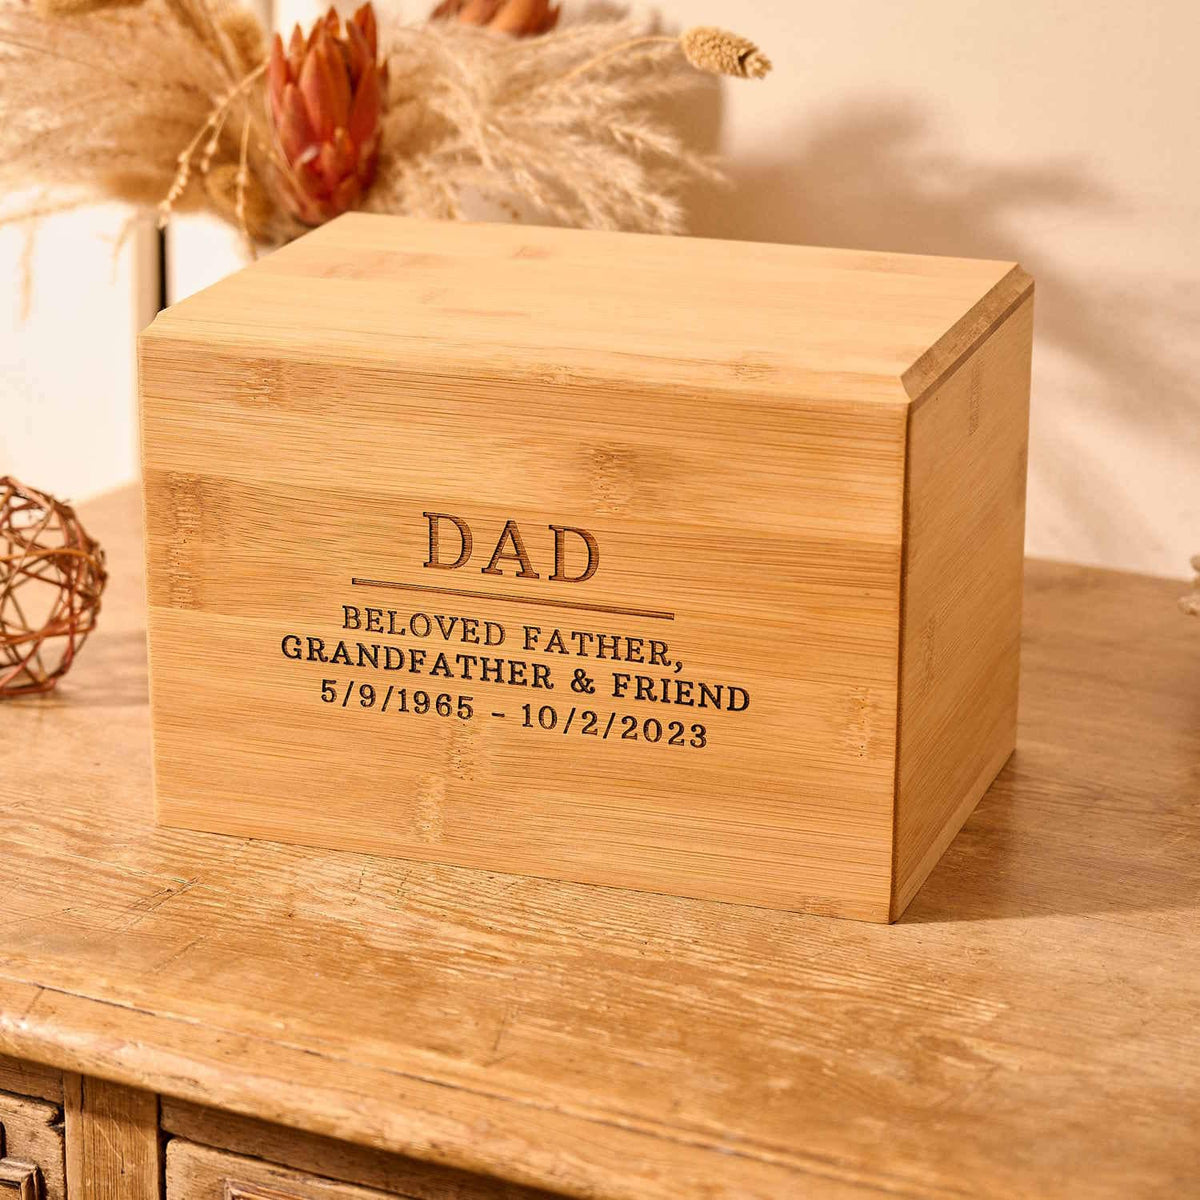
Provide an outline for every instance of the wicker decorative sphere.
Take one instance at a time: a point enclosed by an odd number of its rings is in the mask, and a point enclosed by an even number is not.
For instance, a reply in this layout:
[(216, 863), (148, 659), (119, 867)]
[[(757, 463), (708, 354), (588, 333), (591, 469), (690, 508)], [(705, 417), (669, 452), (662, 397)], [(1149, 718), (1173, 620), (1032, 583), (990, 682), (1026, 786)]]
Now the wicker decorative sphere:
[(95, 623), (106, 578), (103, 550), (84, 530), (72, 508), (49, 495), (23, 485), (10, 477), (0, 477), (0, 698), (49, 691), (70, 666)]

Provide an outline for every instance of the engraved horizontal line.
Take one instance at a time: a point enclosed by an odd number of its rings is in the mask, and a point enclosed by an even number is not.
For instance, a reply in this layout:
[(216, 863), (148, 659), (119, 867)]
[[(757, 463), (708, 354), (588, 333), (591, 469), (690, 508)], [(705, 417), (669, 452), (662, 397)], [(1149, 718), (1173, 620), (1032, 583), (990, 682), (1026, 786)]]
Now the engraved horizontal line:
[(474, 590), (444, 587), (358, 577), (351, 577), (351, 584), (355, 586), (369, 586), (503, 602), (528, 604), (574, 610), (666, 620), (675, 620), (675, 612), (523, 595), (506, 595)]

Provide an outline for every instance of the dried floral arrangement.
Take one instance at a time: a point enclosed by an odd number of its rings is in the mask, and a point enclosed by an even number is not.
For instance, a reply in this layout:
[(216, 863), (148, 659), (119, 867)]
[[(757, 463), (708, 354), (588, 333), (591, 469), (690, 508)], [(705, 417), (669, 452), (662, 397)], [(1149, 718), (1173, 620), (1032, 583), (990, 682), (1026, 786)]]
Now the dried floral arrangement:
[(676, 233), (683, 224), (678, 192), (689, 179), (716, 176), (713, 162), (689, 150), (654, 111), (654, 102), (694, 85), (699, 71), (760, 79), (771, 66), (754, 44), (721, 30), (697, 27), (678, 37), (658, 35), (626, 19), (587, 20), (568, 27), (546, 0), (443, 0), (424, 23), (381, 27), (369, 2), (344, 23), (332, 9), (305, 34), (298, 26), (287, 41), (270, 37), (252, 11), (226, 0), (32, 0), (0, 0), (0, 185), (9, 202), (0, 219), (26, 219), (107, 198), (168, 214), (208, 208), (236, 226), (255, 247), (275, 247), (348, 208), (457, 219), (465, 197), (481, 197), (508, 211), (533, 210), (547, 220), (578, 226)]
[(1191, 565), (1196, 575), (1193, 584), (1193, 591), (1180, 599), (1180, 606), (1185, 612), (1195, 616), (1200, 616), (1200, 553), (1191, 558)]

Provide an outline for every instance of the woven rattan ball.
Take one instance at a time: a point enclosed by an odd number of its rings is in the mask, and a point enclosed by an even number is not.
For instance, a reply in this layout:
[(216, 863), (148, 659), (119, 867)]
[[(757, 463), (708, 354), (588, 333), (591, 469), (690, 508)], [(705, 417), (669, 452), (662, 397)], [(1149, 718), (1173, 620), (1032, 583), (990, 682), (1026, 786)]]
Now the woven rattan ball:
[(72, 508), (49, 495), (23, 485), (10, 477), (0, 477), (0, 698), (49, 691), (68, 669), (95, 624), (106, 576), (103, 550), (86, 533)]

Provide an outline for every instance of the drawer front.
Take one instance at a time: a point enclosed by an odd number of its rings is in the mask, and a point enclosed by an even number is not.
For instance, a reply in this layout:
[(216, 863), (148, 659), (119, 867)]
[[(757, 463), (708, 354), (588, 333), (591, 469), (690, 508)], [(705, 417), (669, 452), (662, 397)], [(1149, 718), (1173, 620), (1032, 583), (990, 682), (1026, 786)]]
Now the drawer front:
[(45, 1100), (60, 1106), (63, 1100), (62, 1073), (57, 1069), (0, 1054), (0, 1092), (6, 1092), (20, 1096)]
[[(550, 1193), (498, 1179), (371, 1148), (165, 1097), (161, 1101), (161, 1128), (173, 1139), (168, 1142), (168, 1164), (180, 1196), (211, 1194), (186, 1191), (192, 1177), (219, 1168), (225, 1170), (225, 1178), (243, 1189), (228, 1192), (230, 1200), (250, 1200), (249, 1186), (279, 1190), (285, 1184), (292, 1186), (291, 1196), (308, 1194), (299, 1191), (306, 1183), (318, 1189), (317, 1196), (396, 1196), (411, 1200), (557, 1200)], [(330, 1180), (351, 1191), (329, 1191)], [(255, 1174), (266, 1165), (269, 1174)]]
[(0, 1196), (10, 1200), (38, 1200), (41, 1190), (41, 1181), (38, 1169), (30, 1164), (9, 1158), (0, 1158)]
[(66, 1200), (62, 1110), (54, 1104), (0, 1091), (0, 1199)]
[(296, 1170), (173, 1138), (166, 1147), (166, 1200), (396, 1200), (397, 1193), (389, 1193), (338, 1182)]

